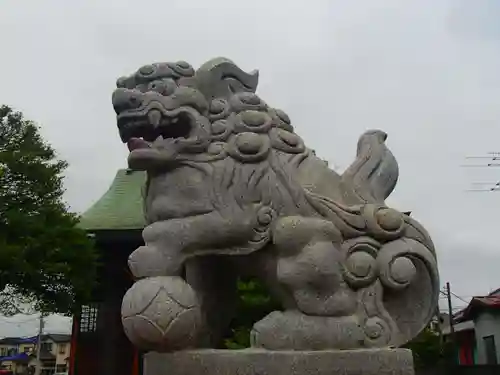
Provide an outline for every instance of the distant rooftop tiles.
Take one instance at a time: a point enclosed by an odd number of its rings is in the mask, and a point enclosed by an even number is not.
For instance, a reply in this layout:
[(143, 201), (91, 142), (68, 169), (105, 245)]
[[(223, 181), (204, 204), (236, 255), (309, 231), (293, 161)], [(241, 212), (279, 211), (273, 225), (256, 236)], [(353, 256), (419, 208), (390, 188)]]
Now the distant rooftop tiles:
[(86, 211), (81, 215), (79, 227), (88, 231), (111, 230), (124, 230), (141, 229), (145, 227), (145, 222), (143, 213), (142, 192), (146, 177), (145, 172), (133, 172), (123, 169), (118, 171), (111, 185), (106, 193)]

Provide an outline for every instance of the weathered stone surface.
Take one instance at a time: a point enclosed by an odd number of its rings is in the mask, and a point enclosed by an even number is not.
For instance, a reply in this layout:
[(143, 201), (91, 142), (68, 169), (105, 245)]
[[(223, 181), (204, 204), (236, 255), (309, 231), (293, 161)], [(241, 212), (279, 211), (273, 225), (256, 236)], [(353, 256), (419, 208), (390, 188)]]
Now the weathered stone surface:
[(206, 350), (192, 351), (185, 351), (173, 353), (148, 353), (144, 359), (143, 375), (414, 375), (411, 351), (404, 349), (382, 349), (343, 351), (270, 351), (251, 349), (240, 351)]
[[(132, 340), (144, 349), (161, 349), (167, 351), (189, 347), (196, 347), (200, 336), (203, 330), (203, 320), (198, 299), (192, 288), (179, 277), (159, 276), (140, 280), (133, 285), (124, 296), (122, 304), (122, 320), (125, 332)], [(157, 343), (163, 343), (160, 348)]]
[(328, 168), (327, 163), (306, 146), (284, 111), (271, 107), (256, 94), (258, 72), (245, 73), (228, 59), (216, 58), (196, 69), (185, 62), (147, 64), (130, 76), (119, 79), (112, 99), (120, 135), (131, 151), (127, 160), (131, 169), (148, 171), (143, 204), (148, 225), (143, 232), (144, 244), (130, 256), (129, 262), (132, 273), (146, 285), (150, 278), (171, 277), (189, 287), (176, 289), (194, 291), (201, 312), (199, 337), (190, 330), (166, 332), (160, 326), (174, 311), (163, 294), (151, 296), (155, 304), (136, 292), (127, 294), (127, 303), (148, 309), (147, 322), (142, 314), (131, 315), (125, 304), (123, 316), (129, 338), (143, 349), (166, 350), (170, 348), (217, 347), (232, 317), (236, 277), (244, 272), (264, 280), (282, 303), (283, 311), (274, 312), (255, 324), (252, 336), (253, 347), (279, 350), (346, 349), (400, 346), (417, 335), (434, 314), (439, 292), (439, 282), (434, 245), (423, 227), (407, 215), (386, 206), (385, 201), (396, 185), (399, 173), (398, 164), (385, 143), (387, 135), (379, 130), (368, 131), (359, 138), (356, 159), (342, 175)]

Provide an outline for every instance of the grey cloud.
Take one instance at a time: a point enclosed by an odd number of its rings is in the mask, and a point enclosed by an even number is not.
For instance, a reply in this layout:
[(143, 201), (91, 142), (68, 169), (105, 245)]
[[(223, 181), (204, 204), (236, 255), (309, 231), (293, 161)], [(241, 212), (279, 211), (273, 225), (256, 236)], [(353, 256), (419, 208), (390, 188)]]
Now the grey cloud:
[(498, 22), (498, 16), (500, 13), (500, 2), (493, 0), (476, 0), (472, 2), (465, 0), (458, 0), (452, 5), (449, 18), (451, 30), (464, 39), (469, 39), (481, 42), (497, 42), (500, 38), (500, 26)]

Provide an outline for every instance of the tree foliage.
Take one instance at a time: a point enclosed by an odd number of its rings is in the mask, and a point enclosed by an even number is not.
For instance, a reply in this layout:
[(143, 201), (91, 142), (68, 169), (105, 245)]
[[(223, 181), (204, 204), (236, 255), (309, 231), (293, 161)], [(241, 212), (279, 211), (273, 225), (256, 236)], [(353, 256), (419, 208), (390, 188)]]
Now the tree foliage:
[(76, 227), (79, 217), (69, 212), (63, 200), (63, 173), (67, 166), (66, 162), (58, 159), (54, 149), (42, 139), (36, 124), (23, 118), (22, 113), (14, 111), (7, 106), (0, 106), (0, 292), (0, 309), (4, 313), (18, 313), (14, 295), (22, 302), (35, 302), (38, 309), (46, 312), (70, 313), (74, 305), (83, 301), (88, 297), (95, 278), (95, 267), (96, 257), (91, 243), (84, 232)]
[(436, 368), (449, 364), (452, 359), (453, 353), (453, 347), (450, 341), (444, 341), (438, 333), (427, 327), (415, 338), (409, 343), (405, 347), (412, 350), (414, 359), (415, 367), (418, 368), (430, 368), (428, 367)]
[(263, 283), (255, 279), (240, 279), (238, 282), (238, 299), (235, 317), (231, 323), (230, 330), (230, 334), (225, 341), (225, 347), (229, 349), (242, 349), (250, 346), (250, 332), (254, 323), (260, 320), (273, 311), (282, 309), (280, 305), (276, 300), (272, 298), (269, 292)]

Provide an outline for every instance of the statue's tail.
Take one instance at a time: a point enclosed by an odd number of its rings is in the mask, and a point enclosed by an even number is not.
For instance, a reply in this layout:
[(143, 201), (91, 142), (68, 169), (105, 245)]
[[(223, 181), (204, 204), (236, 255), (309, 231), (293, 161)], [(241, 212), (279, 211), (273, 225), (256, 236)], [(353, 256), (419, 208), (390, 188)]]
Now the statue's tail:
[(385, 144), (387, 134), (379, 130), (371, 130), (364, 133), (359, 139), (358, 143), (356, 160), (352, 163), (342, 175), (342, 181), (348, 197), (349, 203), (353, 204), (366, 203), (383, 203), (393, 190), (398, 180), (399, 172), (397, 161)]

